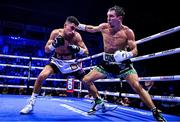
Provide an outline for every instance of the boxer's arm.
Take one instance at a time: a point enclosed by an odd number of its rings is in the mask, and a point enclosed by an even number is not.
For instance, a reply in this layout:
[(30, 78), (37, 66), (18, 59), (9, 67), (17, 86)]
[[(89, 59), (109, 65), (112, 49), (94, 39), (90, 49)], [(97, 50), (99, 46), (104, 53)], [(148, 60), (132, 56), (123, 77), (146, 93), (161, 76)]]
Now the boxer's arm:
[(91, 33), (100, 32), (101, 28), (100, 30), (100, 26), (87, 25), (83, 24), (79, 24), (77, 28), (79, 30), (86, 31)]
[(77, 36), (77, 45), (80, 47), (81, 51), (80, 49), (81, 53), (80, 51), (79, 54), (88, 55), (89, 53), (87, 48), (85, 44), (82, 39), (81, 35), (78, 33)]
[(77, 45), (69, 45), (68, 48), (72, 53), (77, 53), (81, 55), (88, 55), (89, 53), (87, 48), (82, 39), (82, 38), (78, 32), (76, 35), (76, 43), (75, 44)]
[(128, 44), (128, 46), (133, 55), (133, 56), (137, 56), (138, 54), (137, 45), (135, 41), (135, 37), (134, 32), (130, 29), (129, 28), (126, 32)]
[(63, 38), (60, 34), (59, 36), (59, 29), (54, 29), (56, 30), (53, 30), (47, 43), (45, 47), (45, 52), (48, 53), (55, 50), (57, 48), (62, 45), (64, 45), (64, 36)]
[(131, 58), (137, 55), (138, 54), (137, 45), (136, 45), (134, 32), (130, 29), (127, 29), (126, 32), (127, 37), (127, 41), (128, 45), (127, 46), (129, 47), (130, 51), (125, 51), (121, 50), (120, 52), (120, 50), (115, 52), (114, 54), (114, 58), (117, 63), (118, 61), (118, 63), (130, 58)]
[(46, 53), (50, 53), (51, 51), (49, 48), (49, 46), (53, 43), (55, 38), (57, 34), (57, 30), (53, 30), (51, 33), (49, 38), (45, 46), (45, 51)]
[(129, 47), (130, 51), (118, 50), (113, 54), (106, 54), (105, 52), (104, 59), (104, 60), (112, 62), (116, 61), (115, 62), (119, 63), (123, 61), (133, 57), (137, 55), (138, 53), (137, 46), (135, 40), (134, 32), (132, 30), (128, 29), (126, 32), (128, 44), (127, 46)]

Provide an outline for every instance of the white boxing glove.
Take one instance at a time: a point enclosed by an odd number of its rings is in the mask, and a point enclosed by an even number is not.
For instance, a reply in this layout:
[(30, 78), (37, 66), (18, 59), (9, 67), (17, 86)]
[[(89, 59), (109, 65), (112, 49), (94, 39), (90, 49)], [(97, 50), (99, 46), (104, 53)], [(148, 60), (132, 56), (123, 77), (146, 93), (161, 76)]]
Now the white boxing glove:
[(79, 24), (77, 27), (78, 31), (79, 30), (85, 31), (86, 29), (86, 25), (84, 24)]
[(133, 57), (133, 53), (132, 52), (122, 51), (124, 50), (119, 50), (115, 52), (113, 56), (114, 56), (115, 62), (119, 63), (127, 59), (129, 59)]

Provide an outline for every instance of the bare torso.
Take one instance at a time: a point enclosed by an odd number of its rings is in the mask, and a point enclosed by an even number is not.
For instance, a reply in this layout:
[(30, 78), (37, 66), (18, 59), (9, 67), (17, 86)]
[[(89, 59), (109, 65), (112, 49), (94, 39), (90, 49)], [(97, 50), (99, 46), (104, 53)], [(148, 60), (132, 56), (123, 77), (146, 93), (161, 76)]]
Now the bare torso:
[[(57, 55), (57, 57), (60, 56), (58, 57), (63, 56), (64, 58), (65, 59), (72, 59), (72, 57), (73, 57), (71, 52), (69, 51), (67, 47), (68, 47), (68, 45), (72, 44), (76, 44), (78, 40), (77, 41), (76, 34), (76, 33), (71, 37), (66, 38), (68, 37), (64, 37), (64, 45), (62, 45), (57, 48), (56, 49), (55, 51)], [(59, 29), (59, 32), (56, 33), (55, 37), (59, 35), (64, 36), (63, 29)]]
[(122, 27), (119, 31), (115, 32), (113, 32), (113, 30), (107, 25), (109, 24), (105, 24), (104, 26), (103, 24), (103, 27), (101, 31), (103, 38), (104, 48), (104, 52), (110, 53), (114, 53), (116, 51), (120, 49), (125, 50), (127, 46), (127, 38), (126, 31), (127, 27), (126, 26), (122, 26)]

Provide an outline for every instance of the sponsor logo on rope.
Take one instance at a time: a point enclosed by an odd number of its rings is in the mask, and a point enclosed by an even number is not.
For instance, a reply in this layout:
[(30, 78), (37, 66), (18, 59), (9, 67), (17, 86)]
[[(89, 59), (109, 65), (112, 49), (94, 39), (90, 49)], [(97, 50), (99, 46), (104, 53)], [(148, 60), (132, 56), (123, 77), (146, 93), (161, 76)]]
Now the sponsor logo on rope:
[(67, 81), (67, 90), (65, 91), (72, 93), (74, 92), (74, 79), (72, 78), (68, 78)]
[(174, 28), (167, 30), (160, 33), (161, 35), (162, 33), (162, 35), (170, 32), (174, 32)]
[(162, 54), (173, 52), (176, 50), (174, 49), (169, 49), (171, 50), (162, 51)]
[(174, 99), (176, 97), (172, 96), (160, 96), (161, 98), (168, 99)]
[(153, 54), (149, 54), (148, 57), (152, 57), (156, 55), (155, 53), (151, 53)]
[(165, 79), (170, 79), (168, 80), (174, 79), (174, 76), (163, 76), (159, 78), (164, 80)]

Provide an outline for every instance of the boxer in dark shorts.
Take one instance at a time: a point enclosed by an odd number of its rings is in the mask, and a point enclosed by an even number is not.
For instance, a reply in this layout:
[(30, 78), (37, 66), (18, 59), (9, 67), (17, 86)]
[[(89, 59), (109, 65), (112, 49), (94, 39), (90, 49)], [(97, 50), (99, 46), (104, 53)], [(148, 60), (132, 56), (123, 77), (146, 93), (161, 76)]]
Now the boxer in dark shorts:
[[(118, 6), (110, 7), (107, 13), (107, 22), (102, 23), (97, 26), (88, 25), (79, 23), (81, 24), (78, 25), (78, 29), (84, 31), (92, 33), (99, 32), (101, 32), (103, 38), (104, 52), (105, 57), (110, 57), (108, 58), (104, 58), (109, 62), (122, 63), (127, 60), (128, 60), (133, 57), (137, 56), (138, 52), (137, 47), (137, 45), (135, 41), (135, 35), (132, 29), (131, 29), (127, 26), (123, 24), (123, 21), (125, 13), (123, 8)], [(90, 94), (92, 94), (95, 100), (95, 104), (93, 105), (92, 109), (90, 109), (89, 113), (94, 113), (95, 109), (95, 106), (102, 103), (102, 101), (99, 94), (97, 89), (94, 84), (93, 81), (100, 79), (106, 78), (108, 74), (112, 75), (116, 74), (116, 77), (123, 77), (130, 85), (136, 93), (138, 93), (141, 99), (152, 111), (154, 118), (158, 121), (166, 121), (162, 115), (160, 110), (157, 109), (152, 100), (151, 97), (147, 91), (143, 88), (142, 87), (139, 82), (139, 78), (137, 74), (133, 68), (131, 64), (125, 63), (125, 68), (119, 65), (114, 65), (116, 66), (104, 64), (100, 65), (93, 70), (92, 70), (83, 78), (83, 82), (88, 86), (88, 90)]]

